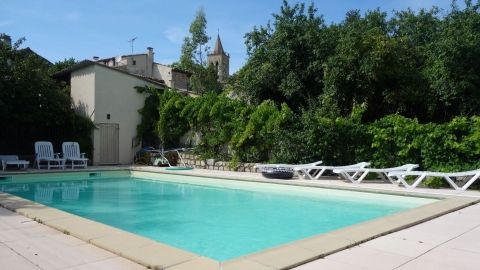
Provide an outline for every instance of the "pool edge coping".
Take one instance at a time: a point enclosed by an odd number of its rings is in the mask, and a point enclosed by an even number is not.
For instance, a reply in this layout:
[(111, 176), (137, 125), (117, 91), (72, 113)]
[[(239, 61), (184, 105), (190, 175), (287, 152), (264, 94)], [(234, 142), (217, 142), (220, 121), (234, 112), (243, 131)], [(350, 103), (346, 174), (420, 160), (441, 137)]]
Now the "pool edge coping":
[[(439, 201), (404, 211), (395, 214), (342, 228), (331, 232), (310, 237), (267, 249), (220, 263), (220, 262), (177, 248), (101, 223), (72, 214), (6, 193), (0, 192), (0, 206), (23, 215), (36, 221), (121, 256), (152, 269), (168, 269), (175, 270), (198, 269), (212, 270), (223, 269), (246, 269), (257, 270), (289, 269), (312, 261), (365, 242), (381, 236), (401, 230), (458, 210), (480, 202), (480, 198), (420, 194), (415, 197), (439, 198)], [(133, 168), (119, 168), (118, 170), (140, 171), (145, 172), (195, 176), (210, 178), (218, 178), (239, 181), (250, 181), (266, 183), (336, 189), (339, 189), (331, 186), (307, 185), (303, 183), (287, 183), (276, 180), (262, 181), (258, 179), (241, 179), (188, 174), (173, 172), (147, 170), (137, 167)], [(348, 188), (341, 188), (347, 190), (409, 196), (414, 194), (404, 192), (371, 190)], [(104, 235), (95, 235), (96, 231), (104, 232)]]

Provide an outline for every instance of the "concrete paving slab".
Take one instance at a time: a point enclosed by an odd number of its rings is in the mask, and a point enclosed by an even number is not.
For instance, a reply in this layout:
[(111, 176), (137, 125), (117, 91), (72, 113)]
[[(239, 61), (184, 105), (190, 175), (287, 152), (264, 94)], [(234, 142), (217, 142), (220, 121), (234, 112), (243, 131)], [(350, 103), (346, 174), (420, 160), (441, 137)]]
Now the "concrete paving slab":
[(165, 269), (172, 270), (193, 270), (197, 269), (206, 270), (217, 270), (221, 269), (220, 263), (214, 260), (212, 260), (208, 258), (203, 257), (199, 257), (192, 260), (176, 265), (169, 267)]
[(480, 222), (480, 219), (476, 220), (469, 217), (471, 215), (465, 215), (461, 213), (456, 212), (451, 215), (446, 215), (444, 218), (431, 220), (428, 224), (424, 223), (419, 225), (415, 227), (415, 230), (434, 233), (439, 232), (443, 232), (443, 234), (453, 235), (457, 235), (459, 233), (463, 231), (468, 230), (475, 228), (477, 222)]
[(19, 240), (26, 239), (41, 237), (50, 236), (48, 235), (62, 234), (57, 231), (42, 225), (32, 220), (28, 222), (24, 222), (18, 225), (18, 228), (12, 228), (0, 230), (0, 242), (6, 243)]
[(116, 255), (110, 252), (100, 248), (97, 248), (84, 242), (83, 243), (82, 245), (72, 246), (70, 249), (70, 251), (77, 255), (82, 261), (90, 263), (93, 262), (100, 261), (108, 259), (117, 257)]
[(479, 257), (480, 255), (480, 227), (476, 227), (476, 228), (470, 231), (463, 234), (452, 240), (445, 243), (445, 247), (447, 247), (466, 251), (479, 253)]
[(314, 237), (295, 242), (295, 244), (303, 248), (314, 251), (318, 254), (322, 254), (326, 255), (343, 249), (347, 246), (352, 246), (355, 242), (351, 240), (344, 238), (332, 236), (322, 236)]
[[(132, 245), (130, 249), (122, 249), (120, 255), (126, 258), (131, 259), (141, 264), (153, 269), (162, 269), (170, 267), (177, 265), (199, 258), (199, 256), (195, 254), (155, 242), (150, 244), (141, 246), (135, 246)], [(205, 260), (201, 262), (205, 265)], [(110, 247), (107, 249), (111, 251)], [(142, 243), (139, 241), (139, 245)]]
[(44, 222), (47, 225), (60, 231), (65, 233), (76, 237), (85, 241), (89, 241), (93, 239), (114, 234), (121, 232), (121, 230), (93, 221), (76, 216), (72, 215), (70, 218), (58, 219), (49, 220)]
[(26, 270), (39, 270), (42, 268), (40, 268), (25, 258), (21, 256), (8, 247), (2, 244), (0, 244), (0, 251), (1, 265), (1, 269), (5, 269)]
[(72, 214), (53, 208), (43, 206), (41, 207), (26, 207), (18, 208), (17, 207), (16, 212), (33, 219), (41, 223), (45, 223), (46, 221), (50, 221), (52, 220), (72, 217)]
[(326, 259), (352, 265), (351, 266), (353, 270), (356, 267), (362, 267), (366, 269), (373, 270), (377, 270), (393, 269), (413, 259), (412, 257), (402, 255), (388, 252), (371, 248), (357, 246), (332, 255)]
[(75, 237), (70, 235), (67, 235), (51, 228), (49, 229), (51, 229), (58, 232), (57, 234), (52, 234), (46, 235), (46, 237), (53, 240), (63, 244), (63, 245), (71, 247), (80, 246), (85, 245), (86, 242)]
[(402, 238), (397, 236), (391, 235), (386, 235), (386, 236), (371, 240), (360, 245), (362, 247), (366, 247), (385, 251), (410, 257), (416, 257), (421, 255), (431, 249), (437, 246), (436, 244), (420, 241), (421, 240)]
[(358, 244), (369, 240), (382, 235), (386, 232), (388, 232), (395, 229), (396, 225), (391, 223), (380, 220), (375, 220), (351, 226), (334, 231), (328, 234), (329, 236), (347, 239), (352, 242)]
[(0, 219), (0, 230), (3, 229), (8, 229), (15, 228), (22, 224), (24, 222), (29, 222), (33, 221), (31, 219), (15, 213), (2, 207), (0, 207), (0, 216), (4, 216), (9, 217), (4, 219)]
[(435, 269), (451, 269), (474, 270), (478, 270), (480, 265), (480, 257), (478, 252), (468, 252), (446, 247), (439, 247), (434, 249), (420, 257), (407, 263), (403, 265), (397, 269), (426, 269), (433, 268), (433, 266), (438, 267)]
[(244, 269), (253, 270), (274, 270), (277, 268), (270, 267), (259, 263), (254, 261), (251, 261), (247, 259), (242, 259), (244, 260), (237, 260), (225, 262), (221, 264), (221, 270), (246, 270)]
[(43, 269), (61, 269), (95, 261), (93, 260), (86, 260), (76, 254), (72, 248), (65, 247), (57, 242), (44, 237), (25, 239), (9, 242), (8, 241), (8, 246), (13, 249), (27, 259)]
[(267, 266), (271, 267), (275, 269), (288, 269), (310, 261), (317, 256), (316, 252), (308, 249), (298, 247), (291, 245), (287, 245), (282, 247), (276, 248), (262, 252), (251, 255), (245, 256), (246, 260), (251, 260)]
[(400, 239), (404, 239), (414, 241), (419, 241), (436, 246), (444, 243), (464, 232), (471, 229), (470, 227), (462, 229), (461, 226), (457, 227), (451, 224), (445, 225), (435, 222), (437, 224), (432, 224), (424, 225), (420, 228), (417, 226), (400, 231), (394, 235), (395, 238)]
[(368, 269), (358, 265), (354, 266), (351, 264), (340, 262), (331, 259), (325, 258), (323, 259), (319, 259), (306, 264), (301, 266), (301, 270), (353, 270), (351, 269), (360, 270), (368, 270)]
[(35, 208), (39, 209), (44, 208), (44, 206), (40, 204), (30, 201), (24, 199), (19, 197), (4, 193), (0, 193), (0, 200), (1, 204), (0, 205), (5, 208), (10, 210), (15, 211), (20, 208)]
[(128, 250), (137, 249), (146, 246), (151, 245), (156, 243), (155, 241), (124, 231), (119, 231), (116, 233), (110, 233), (100, 237), (91, 239), (89, 242), (99, 247), (103, 248), (112, 252), (119, 255), (126, 254)]
[[(0, 269), (59, 269), (80, 267), (78, 269), (97, 269), (97, 262), (99, 269), (126, 269), (146, 269), (139, 265), (105, 250), (96, 247), (74, 237), (65, 234), (29, 219), (28, 224), (22, 223), (18, 224), (21, 228), (13, 228), (6, 230), (0, 230), (0, 241), (6, 241), (0, 245), (0, 256), (2, 260), (0, 264)], [(17, 217), (22, 217), (12, 212), (9, 214), (2, 210), (3, 215), (0, 215), (0, 223), (5, 223), (8, 219), (10, 224), (14, 224), (13, 220), (19, 221)], [(121, 259), (110, 262), (107, 260), (117, 258)], [(10, 239), (5, 238), (10, 235)], [(121, 267), (116, 267), (118, 263)]]
[(147, 268), (123, 258), (119, 257), (108, 259), (91, 263), (84, 264), (71, 267), (67, 268), (64, 268), (64, 270), (106, 270), (146, 270)]

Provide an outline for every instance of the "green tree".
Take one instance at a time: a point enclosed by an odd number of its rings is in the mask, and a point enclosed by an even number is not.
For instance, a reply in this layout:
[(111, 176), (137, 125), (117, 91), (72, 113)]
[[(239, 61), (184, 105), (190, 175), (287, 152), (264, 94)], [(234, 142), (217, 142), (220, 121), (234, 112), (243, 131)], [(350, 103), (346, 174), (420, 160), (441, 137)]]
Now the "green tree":
[(261, 103), (262, 100), (271, 99), (279, 104), (285, 102), (296, 111), (311, 99), (316, 97), (323, 92), (323, 64), (325, 60), (333, 51), (335, 45), (336, 33), (335, 29), (327, 29), (321, 16), (316, 15), (317, 11), (313, 4), (305, 8), (304, 4), (289, 5), (287, 1), (284, 1), (279, 14), (273, 14), (273, 24), (268, 24), (264, 27), (255, 27), (252, 32), (245, 34), (247, 50), (249, 58), (245, 66), (239, 71), (233, 84), (238, 91), (255, 103)]
[(205, 66), (206, 64), (206, 59), (204, 58), (208, 51), (209, 47), (206, 45), (210, 38), (206, 33), (207, 23), (206, 16), (203, 8), (199, 8), (197, 11), (196, 16), (190, 27), (189, 31), (191, 35), (191, 44), (193, 48), (194, 58), (196, 63)]
[(84, 150), (88, 152), (91, 148), (90, 134), (93, 125), (91, 121), (74, 113), (68, 89), (51, 78), (49, 73), (50, 63), (28, 49), (19, 49), (24, 39), (19, 39), (12, 47), (0, 43), (0, 121), (4, 130), (0, 134), (0, 152), (5, 153), (30, 154), (33, 152), (33, 142), (41, 140), (52, 141), (58, 148), (62, 141), (78, 140)]
[(197, 10), (197, 12), (194, 20), (191, 24), (189, 30), (190, 36), (185, 37), (182, 46), (180, 59), (177, 65), (180, 68), (188, 70), (192, 70), (195, 65), (205, 66), (206, 62), (203, 55), (207, 54), (209, 47), (206, 45), (210, 38), (206, 33), (207, 22), (205, 13), (202, 7)]
[(431, 95), (434, 99), (430, 107), (430, 111), (434, 119), (440, 121), (446, 121), (457, 115), (472, 115), (480, 113), (480, 105), (478, 101), (480, 96), (480, 3), (473, 4), (472, 1), (466, 1), (466, 7), (462, 10), (453, 5), (453, 9), (442, 21), (439, 28), (438, 38), (432, 43), (427, 54), (427, 62), (424, 71), (431, 87)]
[(348, 115), (355, 104), (366, 103), (368, 107), (364, 116), (366, 120), (373, 120), (390, 113), (400, 113), (410, 116), (424, 115), (426, 110), (424, 101), (427, 93), (425, 90), (428, 86), (422, 76), (420, 68), (422, 64), (421, 59), (412, 44), (403, 36), (392, 36), (386, 13), (375, 10), (367, 12), (363, 18), (358, 11), (349, 12), (345, 20), (340, 25), (338, 44), (335, 53), (325, 62), (325, 95), (329, 96), (336, 104), (344, 116)]
[(254, 27), (253, 31), (245, 35), (248, 58), (247, 62), (231, 81), (229, 86), (238, 96), (258, 105), (264, 100), (270, 99), (279, 104), (286, 102), (296, 113), (314, 106), (330, 117), (348, 116), (355, 104), (367, 104), (364, 120), (373, 121), (389, 114), (396, 113), (409, 117), (416, 117), (420, 122), (437, 121), (447, 121), (458, 115), (472, 115), (480, 113), (480, 84), (480, 55), (480, 20), (479, 3), (466, 0), (463, 10), (452, 1), (452, 9), (444, 12), (435, 7), (414, 11), (410, 9), (394, 12), (392, 17), (378, 9), (366, 12), (363, 16), (358, 10), (349, 11), (342, 23), (326, 26), (312, 4), (307, 8), (302, 4), (291, 5), (284, 1), (279, 14), (273, 14), (273, 21), (265, 26)]
[(74, 58), (66, 58), (63, 60), (55, 62), (50, 68), (49, 71), (52, 74), (69, 68), (78, 63)]
[(207, 44), (210, 38), (206, 33), (207, 23), (206, 16), (202, 7), (197, 10), (196, 16), (189, 29), (190, 36), (186, 37), (182, 46), (180, 59), (176, 66), (178, 68), (192, 72), (192, 75), (190, 79), (190, 87), (195, 91), (199, 93), (204, 93), (210, 91), (219, 91), (220, 87), (217, 81), (217, 76), (215, 70), (209, 69), (207, 66), (206, 58), (209, 48)]

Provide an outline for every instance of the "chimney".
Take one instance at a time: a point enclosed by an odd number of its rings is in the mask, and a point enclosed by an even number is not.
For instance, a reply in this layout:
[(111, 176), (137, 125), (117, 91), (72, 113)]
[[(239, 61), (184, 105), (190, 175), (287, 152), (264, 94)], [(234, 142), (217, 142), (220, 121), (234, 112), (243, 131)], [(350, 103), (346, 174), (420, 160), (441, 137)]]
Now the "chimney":
[(96, 61), (100, 60), (99, 59), (99, 57), (97, 56), (93, 56), (93, 60)]
[(0, 42), (1, 42), (6, 45), (10, 47), (11, 47), (11, 37), (8, 35), (4, 33), (2, 34), (0, 34)]
[(146, 66), (146, 75), (149, 77), (153, 77), (153, 71), (154, 55), (153, 48), (151, 47), (147, 47), (147, 57)]

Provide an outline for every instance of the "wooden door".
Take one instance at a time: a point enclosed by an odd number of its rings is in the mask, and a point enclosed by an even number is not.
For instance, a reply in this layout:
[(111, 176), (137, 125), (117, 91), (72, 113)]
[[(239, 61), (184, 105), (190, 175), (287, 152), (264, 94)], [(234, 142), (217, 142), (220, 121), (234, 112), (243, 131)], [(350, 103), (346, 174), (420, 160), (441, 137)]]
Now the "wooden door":
[(103, 165), (114, 164), (118, 164), (119, 160), (119, 124), (103, 123), (105, 124), (99, 124), (100, 143), (99, 148), (100, 146), (100, 158), (99, 163)]

